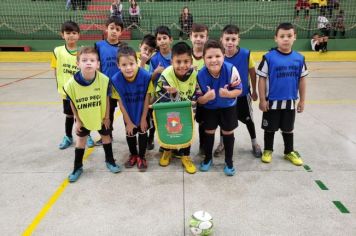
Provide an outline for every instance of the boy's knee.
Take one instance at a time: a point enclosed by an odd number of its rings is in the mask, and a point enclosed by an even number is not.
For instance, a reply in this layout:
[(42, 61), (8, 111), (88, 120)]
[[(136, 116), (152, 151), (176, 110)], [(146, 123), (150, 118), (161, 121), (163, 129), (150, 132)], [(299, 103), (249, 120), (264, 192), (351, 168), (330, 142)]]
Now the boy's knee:
[(234, 133), (234, 130), (228, 131), (222, 130), (222, 134), (225, 135), (230, 135)]
[(215, 130), (205, 130), (205, 133), (208, 134), (215, 134)]
[(101, 135), (102, 141), (103, 144), (107, 144), (111, 143), (111, 139), (110, 135)]

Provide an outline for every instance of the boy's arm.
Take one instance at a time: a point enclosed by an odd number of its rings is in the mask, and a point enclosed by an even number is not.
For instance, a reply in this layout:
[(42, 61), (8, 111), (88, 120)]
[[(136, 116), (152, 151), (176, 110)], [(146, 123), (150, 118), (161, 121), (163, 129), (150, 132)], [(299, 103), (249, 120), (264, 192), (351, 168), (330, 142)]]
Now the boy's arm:
[(159, 65), (154, 70), (152, 74), (151, 79), (153, 81), (157, 79), (159, 74), (161, 74), (164, 70), (165, 69), (159, 62)]
[(249, 73), (251, 80), (252, 92), (251, 96), (254, 102), (255, 101), (258, 99), (257, 88), (257, 81), (255, 67), (253, 67), (249, 69)]
[(140, 127), (142, 132), (145, 132), (147, 129), (147, 117), (149, 106), (150, 97), (150, 93), (148, 92), (145, 97), (144, 106), (140, 122)]
[(73, 104), (72, 100), (70, 100), (70, 104), (73, 114), (75, 118), (75, 127), (76, 133), (78, 133), (82, 130), (81, 129), (83, 126), (82, 122), (79, 116), (74, 104)]
[(106, 96), (106, 109), (105, 116), (103, 120), (103, 123), (106, 129), (110, 129), (110, 122), (111, 124), (110, 119), (110, 101), (109, 96)]
[(239, 74), (239, 73), (236, 67), (233, 67), (232, 72), (232, 73), (229, 84), (227, 84), (222, 88), (219, 89), (219, 94), (221, 97), (230, 98), (235, 98), (241, 94), (242, 92), (242, 85), (241, 83), (237, 83), (237, 85), (235, 85), (237, 81), (241, 81)]
[(130, 135), (134, 134), (133, 133), (133, 129), (136, 128), (136, 127), (131, 120), (120, 98), (118, 101), (120, 109), (123, 115), (124, 122), (126, 123), (126, 132)]
[(266, 112), (268, 109), (268, 101), (266, 101), (266, 86), (267, 78), (265, 77), (261, 77), (260, 75), (258, 82), (258, 88), (260, 100), (259, 107), (261, 111)]
[(299, 85), (299, 94), (300, 98), (297, 106), (297, 112), (300, 113), (304, 111), (305, 98), (306, 90), (306, 81), (305, 77), (301, 77), (303, 78), (300, 78)]

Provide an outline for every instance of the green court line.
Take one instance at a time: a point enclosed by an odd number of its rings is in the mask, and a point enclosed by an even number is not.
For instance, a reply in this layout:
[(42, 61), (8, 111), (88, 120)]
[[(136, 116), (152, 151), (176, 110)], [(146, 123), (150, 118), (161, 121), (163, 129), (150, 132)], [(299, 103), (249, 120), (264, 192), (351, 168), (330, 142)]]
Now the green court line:
[(322, 191), (323, 190), (329, 190), (322, 181), (318, 180), (315, 181)]
[(334, 205), (339, 209), (341, 213), (350, 213), (350, 211), (339, 201), (333, 201)]
[(312, 172), (311, 168), (307, 165), (303, 165), (304, 169), (309, 172)]

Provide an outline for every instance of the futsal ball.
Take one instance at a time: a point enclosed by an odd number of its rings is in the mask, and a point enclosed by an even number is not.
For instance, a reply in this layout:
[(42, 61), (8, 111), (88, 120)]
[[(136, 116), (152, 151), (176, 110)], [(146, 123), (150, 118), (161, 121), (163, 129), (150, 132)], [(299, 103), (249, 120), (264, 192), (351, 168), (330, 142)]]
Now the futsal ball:
[(212, 234), (213, 230), (213, 221), (212, 217), (208, 212), (204, 211), (196, 211), (191, 217), (190, 222), (189, 220), (189, 225), (191, 233), (195, 236), (207, 236)]

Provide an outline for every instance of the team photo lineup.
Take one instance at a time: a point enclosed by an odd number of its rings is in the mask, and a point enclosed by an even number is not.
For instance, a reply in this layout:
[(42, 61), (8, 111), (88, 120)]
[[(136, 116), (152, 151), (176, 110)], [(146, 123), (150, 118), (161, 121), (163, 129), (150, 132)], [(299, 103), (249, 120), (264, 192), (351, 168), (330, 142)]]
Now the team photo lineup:
[[(213, 156), (225, 155), (225, 165), (222, 171), (228, 176), (233, 176), (236, 172), (233, 162), (233, 153), (235, 142), (234, 131), (238, 126), (238, 120), (247, 128), (250, 136), (253, 155), (264, 163), (270, 163), (272, 159), (274, 135), (276, 131), (281, 130), (285, 146), (284, 157), (296, 166), (301, 166), (303, 162), (301, 156), (294, 148), (293, 132), (296, 112), (303, 112), (305, 99), (307, 69), (303, 55), (291, 49), (296, 38), (295, 27), (290, 23), (282, 23), (276, 26), (275, 37), (276, 46), (263, 56), (257, 68), (248, 49), (239, 47), (240, 31), (237, 25), (226, 25), (222, 30), (220, 40), (213, 40), (208, 37), (209, 30), (206, 25), (195, 23), (190, 26), (189, 37), (192, 47), (184, 41), (173, 43), (171, 32), (167, 26), (157, 26), (154, 35), (148, 34), (144, 36), (139, 46), (139, 53), (119, 39), (124, 27), (122, 20), (118, 17), (112, 16), (106, 22), (106, 39), (96, 42), (93, 47), (78, 47), (77, 42), (80, 36), (79, 25), (72, 21), (63, 22), (61, 33), (66, 45), (54, 48), (51, 66), (55, 71), (58, 91), (63, 99), (63, 111), (65, 115), (65, 135), (58, 148), (65, 149), (74, 143), (73, 133), (75, 133), (75, 148), (74, 169), (68, 178), (71, 183), (77, 181), (83, 171), (83, 158), (86, 146), (102, 145), (105, 153), (105, 164), (110, 172), (117, 173), (123, 170), (115, 161), (112, 149), (112, 138), (117, 135), (124, 135), (122, 131), (113, 131), (114, 114), (117, 106), (120, 110), (124, 121), (126, 140), (130, 155), (124, 165), (127, 169), (136, 166), (141, 172), (148, 168), (145, 156), (146, 150), (155, 150), (154, 138), (157, 124), (154, 120), (152, 104), (191, 101), (194, 108), (194, 117), (199, 127), (199, 152), (204, 158), (197, 168), (190, 156), (191, 141), (188, 145), (160, 145), (159, 150), (161, 154), (159, 166), (167, 167), (173, 157), (180, 159), (186, 172), (192, 174), (198, 170), (207, 173), (213, 164)], [(257, 141), (251, 103), (259, 99), (259, 107), (263, 114), (262, 127), (264, 131), (264, 146), (263, 151)], [(179, 129), (169, 129), (168, 126), (175, 127), (184, 126), (178, 112), (167, 117), (166, 132), (179, 133)], [(219, 146), (213, 151), (215, 132), (219, 125)], [(102, 139), (95, 142), (90, 135), (91, 131), (98, 131)]]

